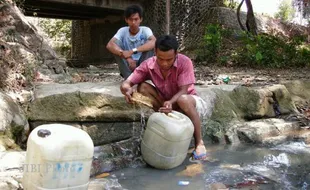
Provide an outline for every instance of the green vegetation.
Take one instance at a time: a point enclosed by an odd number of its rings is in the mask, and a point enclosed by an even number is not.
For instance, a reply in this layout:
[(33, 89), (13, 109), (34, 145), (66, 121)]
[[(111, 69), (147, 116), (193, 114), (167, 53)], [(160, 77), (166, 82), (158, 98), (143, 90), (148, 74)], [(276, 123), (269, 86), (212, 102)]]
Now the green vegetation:
[(280, 3), (279, 7), (279, 11), (275, 14), (275, 17), (282, 20), (283, 21), (288, 21), (292, 19), (294, 15), (295, 12), (293, 7), (292, 4), (292, 0), (284, 0)]
[(291, 39), (288, 39), (282, 36), (274, 36), (265, 34), (261, 34), (256, 36), (249, 35), (244, 33), (241, 37), (242, 43), (246, 46), (237, 48), (235, 56), (233, 56), (234, 60), (238, 62), (238, 64), (242, 66), (246, 65), (251, 66), (251, 65), (271, 67), (296, 67), (310, 66), (309, 59), (310, 61), (310, 49), (303, 46), (302, 42), (306, 42), (306, 37), (298, 36)]
[(232, 9), (236, 9), (238, 5), (238, 2), (234, 0), (224, 0), (224, 2), (223, 2), (225, 6)]
[(71, 52), (71, 20), (51, 19), (40, 18), (39, 20), (39, 24), (40, 26), (43, 30), (53, 41), (53, 46), (55, 50), (55, 51), (59, 53), (65, 57), (69, 57)]
[[(253, 35), (246, 32), (234, 31), (222, 28), (218, 25), (211, 24), (206, 27), (206, 32), (202, 43), (202, 47), (197, 52), (197, 57), (196, 61), (200, 62), (205, 61), (208, 63), (216, 63), (225, 64), (230, 63), (237, 66), (264, 67), (278, 68), (293, 67), (299, 67), (310, 66), (310, 48), (309, 44), (305, 44), (306, 40), (306, 36), (295, 36), (291, 38), (280, 35), (275, 36), (266, 34)], [(229, 43), (232, 45), (227, 45)]]
[(218, 58), (217, 56), (221, 48), (222, 44), (222, 37), (223, 31), (221, 27), (217, 24), (211, 24), (206, 27), (206, 32), (204, 36), (203, 41), (201, 45), (202, 48), (198, 48), (197, 52), (197, 56), (196, 61), (204, 61), (204, 60), (208, 62), (212, 61), (216, 61)]

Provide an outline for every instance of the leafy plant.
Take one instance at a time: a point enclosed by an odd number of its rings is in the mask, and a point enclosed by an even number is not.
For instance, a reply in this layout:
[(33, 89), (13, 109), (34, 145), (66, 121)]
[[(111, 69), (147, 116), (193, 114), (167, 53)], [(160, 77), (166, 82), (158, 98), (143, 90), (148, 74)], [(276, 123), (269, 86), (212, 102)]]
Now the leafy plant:
[(253, 66), (282, 67), (305, 66), (310, 66), (309, 59), (310, 51), (305, 48), (300, 48), (302, 44), (304, 37), (296, 37), (292, 39), (288, 39), (282, 36), (274, 36), (265, 34), (261, 34), (256, 36), (249, 34), (244, 34), (242, 40), (244, 44), (244, 47), (239, 47), (233, 57), (235, 63), (242, 66)]
[(206, 62), (212, 61), (216, 61), (217, 59), (218, 51), (219, 53), (222, 43), (222, 28), (217, 24), (210, 24), (206, 26), (206, 30), (205, 34), (203, 38), (203, 42), (201, 44), (201, 49), (198, 50), (197, 55), (196, 61), (208, 61)]
[(197, 50), (196, 62), (211, 62), (215, 64), (230, 65), (257, 67), (270, 67), (274, 68), (287, 67), (299, 67), (310, 66), (310, 45), (305, 43), (307, 40), (307, 36), (300, 36), (288, 37), (278, 34), (273, 35), (265, 34), (253, 35), (247, 32), (230, 30), (223, 28), (218, 25), (211, 24), (206, 26), (206, 31), (200, 46)]

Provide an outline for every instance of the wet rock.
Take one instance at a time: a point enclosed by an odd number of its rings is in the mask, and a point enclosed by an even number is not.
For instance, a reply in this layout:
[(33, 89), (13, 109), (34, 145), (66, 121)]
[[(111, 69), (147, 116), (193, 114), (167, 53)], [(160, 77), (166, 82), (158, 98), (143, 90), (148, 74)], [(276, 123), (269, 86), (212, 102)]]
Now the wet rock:
[(95, 176), (96, 175), (104, 172), (108, 172), (127, 167), (142, 164), (146, 164), (142, 161), (140, 151), (140, 147), (138, 139), (130, 139), (128, 140), (127, 140), (115, 143), (108, 144), (103, 146), (99, 146), (95, 147), (94, 159), (93, 162), (91, 172), (91, 176)]
[(15, 103), (11, 97), (0, 92), (0, 123), (0, 135), (7, 135), (9, 138), (14, 139), (15, 142), (21, 145), (22, 145), (22, 143), (26, 141), (26, 137), (29, 132), (29, 125), (26, 117), (23, 111), (19, 106), (19, 105)]
[(243, 123), (239, 121), (233, 121), (228, 124), (227, 129), (225, 135), (225, 140), (226, 144), (231, 144), (235, 145), (240, 143), (240, 140), (238, 136), (237, 131), (238, 128), (243, 126)]
[(299, 127), (298, 123), (291, 122), (287, 122), (281, 119), (259, 119), (261, 120), (249, 121), (251, 122), (246, 122), (241, 126), (237, 129), (237, 133), (240, 140), (244, 142), (251, 143), (255, 143), (268, 145), (272, 144), (274, 145), (282, 142), (289, 138), (290, 138), (291, 132), (295, 131), (299, 129)]

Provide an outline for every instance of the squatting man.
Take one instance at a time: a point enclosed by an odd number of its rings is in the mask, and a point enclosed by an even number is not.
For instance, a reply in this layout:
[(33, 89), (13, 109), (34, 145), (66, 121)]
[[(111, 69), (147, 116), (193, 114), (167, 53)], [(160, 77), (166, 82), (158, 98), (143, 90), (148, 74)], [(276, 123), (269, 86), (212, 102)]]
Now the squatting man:
[[(155, 55), (141, 63), (126, 80), (122, 83), (120, 88), (122, 93), (128, 103), (132, 103), (132, 95), (135, 90), (151, 99), (154, 110), (165, 113), (169, 113), (173, 110), (179, 111), (187, 115), (191, 120), (194, 126), (195, 149), (193, 152), (193, 158), (199, 160), (206, 159), (206, 149), (203, 142), (201, 132), (201, 120), (206, 114), (206, 103), (202, 98), (198, 96), (194, 86), (195, 82), (194, 69), (191, 59), (184, 55), (177, 52), (178, 47), (178, 43), (175, 37), (176, 36), (166, 35), (157, 38), (155, 45)], [(152, 84), (146, 81), (148, 80), (152, 81)]]

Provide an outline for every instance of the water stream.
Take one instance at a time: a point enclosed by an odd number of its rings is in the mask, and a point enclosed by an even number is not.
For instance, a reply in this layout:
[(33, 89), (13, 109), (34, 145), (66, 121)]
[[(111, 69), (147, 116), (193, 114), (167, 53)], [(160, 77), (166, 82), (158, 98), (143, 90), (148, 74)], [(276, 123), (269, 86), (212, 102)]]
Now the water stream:
[[(284, 189), (292, 190), (299, 189), (303, 190), (310, 189), (310, 158), (310, 147), (300, 142), (293, 142), (270, 148), (260, 147), (253, 145), (241, 145), (237, 146), (223, 145), (208, 145), (209, 155), (212, 162), (203, 162), (203, 168), (204, 172), (193, 177), (177, 176), (176, 174), (184, 170), (186, 166), (193, 164), (187, 158), (181, 166), (170, 170), (158, 170), (147, 165), (143, 166), (136, 166), (112, 172), (107, 179), (110, 182), (107, 189), (149, 190), (168, 190), (191, 189), (200, 190), (211, 189), (209, 184), (220, 183), (226, 185), (227, 189), (264, 189), (268, 190), (275, 189), (275, 190)], [(181, 181), (187, 183), (179, 184)]]
[[(220, 145), (208, 144), (207, 147), (209, 155), (209, 161), (202, 162), (203, 173), (191, 177), (176, 175), (190, 165), (198, 163), (189, 162), (190, 153), (182, 165), (170, 170), (159, 170), (147, 165), (141, 164), (142, 157), (136, 153), (137, 158), (133, 163), (132, 167), (119, 170), (113, 172), (106, 178), (107, 182), (104, 189), (119, 190), (192, 190), (206, 190), (211, 189), (211, 184), (220, 183), (230, 190), (238, 189), (247, 190), (254, 189), (271, 190), (310, 190), (310, 147), (302, 142), (287, 142), (289, 143), (271, 147), (261, 147), (257, 145), (248, 144), (234, 145)], [(137, 138), (135, 144), (139, 145), (146, 126), (146, 121), (145, 116), (146, 110), (139, 106), (141, 113), (141, 128), (137, 133), (140, 138)]]

